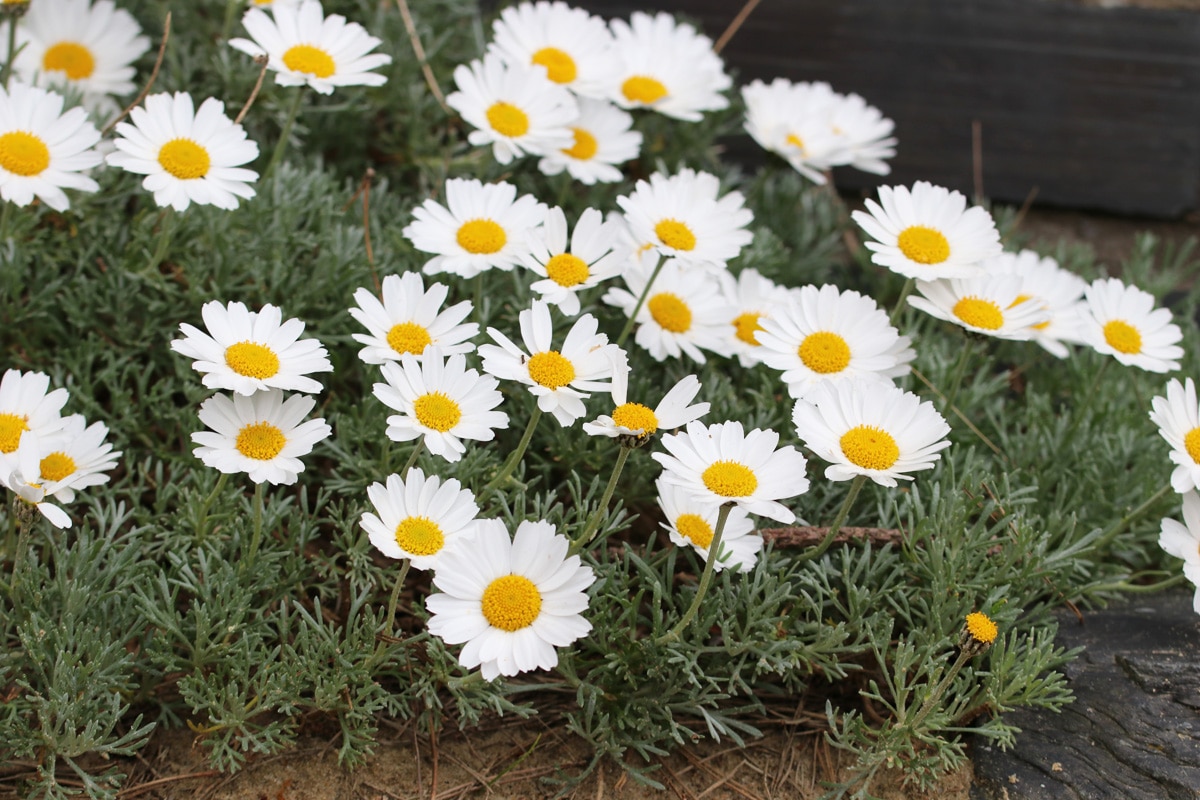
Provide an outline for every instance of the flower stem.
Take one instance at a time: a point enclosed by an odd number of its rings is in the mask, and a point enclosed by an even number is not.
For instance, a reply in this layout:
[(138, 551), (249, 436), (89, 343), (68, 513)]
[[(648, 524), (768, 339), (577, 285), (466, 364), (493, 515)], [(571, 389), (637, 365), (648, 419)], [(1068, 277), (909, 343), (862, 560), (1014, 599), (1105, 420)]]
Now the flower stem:
[(906, 299), (911, 293), (915, 285), (915, 278), (908, 277), (903, 285), (895, 306), (892, 311), (889, 318), (889, 324), (897, 328), (898, 322), (906, 307)]
[(253, 499), (253, 527), (251, 543), (244, 563), (252, 565), (256, 559), (261, 540), (263, 523), (263, 516), (264, 494), (263, 483), (256, 483)]
[(422, 449), (424, 444), (424, 438), (422, 437), (417, 439), (416, 443), (412, 452), (399, 473), (399, 477), (403, 480), (409, 471), (415, 464)]
[(485, 495), (497, 489), (511, 474), (523, 456), (529, 444), (536, 426), (542, 414), (541, 407), (535, 406), (523, 435), (516, 449), (511, 453), (495, 476), (486, 484), (481, 493)]
[(800, 563), (818, 559), (827, 551), (832, 544), (848, 516), (849, 511), (867, 480), (867, 475), (857, 475), (852, 481), (847, 494), (828, 532), (820, 544), (815, 548), (801, 555), (798, 559)]
[[(18, 515), (14, 515), (18, 531), (16, 547), (13, 556), (13, 571), (10, 583), (10, 597), (15, 598), (21, 575), (26, 558), (26, 551), (28, 547), (28, 537), (29, 519)], [(15, 502), (23, 502), (19, 500)]]
[(1162, 487), (1149, 498), (1112, 525), (1109, 529), (1105, 531), (1093, 545), (1093, 549), (1099, 549), (1108, 545), (1134, 521), (1138, 519), (1155, 505), (1165, 495), (1174, 490), (1169, 483)]
[(402, 561), (401, 568), (389, 600), (386, 622), (382, 631), (386, 636), (391, 636), (394, 626), (396, 610), (398, 605), (398, 600), (410, 568), (411, 560), (405, 557)]
[(622, 470), (632, 448), (622, 446), (615, 465), (598, 507), (592, 515), (580, 536), (572, 541), (568, 551), (568, 555), (576, 555), (589, 544), (599, 528), (602, 521), (607, 516), (607, 510)]
[(657, 278), (666, 260), (665, 255), (660, 255), (658, 261), (629, 316), (629, 318), (616, 341), (617, 346), (621, 346), (627, 338), (635, 325), (637, 316), (640, 311), (653, 284)]
[(286, 119), (281, 130), (280, 137), (269, 162), (263, 173), (263, 180), (271, 175), (281, 160), (286, 149), (293, 128), (298, 115), (305, 91), (305, 87), (298, 87)]
[(708, 548), (709, 552), (696, 594), (690, 606), (678, 623), (666, 634), (658, 640), (659, 645), (678, 640), (682, 632), (695, 616), (711, 582), (715, 563), (719, 556), (722, 536), (725, 525), (733, 506), (732, 503), (725, 503), (720, 507), (716, 527), (711, 541)]
[(1064, 435), (1063, 443), (1071, 441), (1075, 432), (1090, 408), (1094, 398), (1098, 393), (1098, 388), (1110, 362), (1115, 359), (1109, 357), (1103, 357), (1102, 363), (1095, 375), (1079, 407), (1074, 411), (1071, 423)]
[(176, 214), (173, 207), (169, 206), (164, 210), (160, 220), (160, 227), (159, 238), (149, 264), (149, 269), (154, 272), (166, 257), (176, 225)]
[(7, 90), (14, 63), (17, 56), (16, 47), (16, 40), (17, 14), (11, 12), (6, 14), (8, 23), (7, 49), (8, 57), (0, 74), (0, 81)]
[(956, 660), (947, 673), (931, 692), (913, 718), (903, 725), (912, 732), (920, 725), (932, 710), (963, 666), (973, 655), (971, 650), (964, 648), (960, 651)]
[(966, 337), (960, 352), (959, 358), (954, 371), (950, 388), (946, 395), (946, 410), (948, 411), (954, 404), (962, 384), (972, 348), (973, 343), (970, 337)]
[(230, 37), (237, 9), (243, 4), (237, 0), (226, 0), (226, 6), (220, 39), (221, 42), (226, 42)]
[(229, 474), (221, 472), (219, 476), (217, 483), (212, 491), (203, 502), (197, 520), (196, 534), (198, 539), (202, 540), (206, 532), (206, 524), (208, 517), (208, 513), (216, 499), (222, 492), (228, 480)]

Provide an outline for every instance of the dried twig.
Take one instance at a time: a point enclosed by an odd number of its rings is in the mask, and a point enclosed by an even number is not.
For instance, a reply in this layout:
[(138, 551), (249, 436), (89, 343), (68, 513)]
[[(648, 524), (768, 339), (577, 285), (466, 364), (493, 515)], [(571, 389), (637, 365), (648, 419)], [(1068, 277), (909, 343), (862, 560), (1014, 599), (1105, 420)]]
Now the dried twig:
[(269, 57), (265, 54), (260, 54), (254, 57), (254, 62), (260, 65), (260, 71), (255, 84), (251, 92), (242, 108), (234, 120), (235, 125), (240, 124), (257, 98), (263, 84), (269, 61)]
[(445, 98), (430, 67), (424, 50), (419, 37), (408, 5), (407, 0), (395, 0), (401, 15), (413, 49), (420, 65), (426, 84), (445, 113), (452, 114), (451, 110), (446, 103)]
[(116, 794), (122, 800), (137, 796), (160, 786), (175, 782), (217, 776), (223, 774), (218, 770), (208, 770), (186, 774), (164, 777), (121, 790)]
[(729, 24), (713, 46), (713, 52), (719, 54), (742, 26), (749, 16), (759, 4), (762, 0), (747, 0), (741, 9), (735, 17)]
[[(802, 548), (815, 546), (821, 543), (829, 531), (829, 527), (797, 526), (764, 529), (760, 531), (764, 540), (772, 542), (778, 547), (795, 547)], [(833, 543), (840, 544), (868, 539), (874, 546), (901, 542), (905, 536), (904, 531), (896, 529), (861, 527), (849, 527), (843, 526), (834, 538)]]
[(102, 137), (106, 135), (139, 104), (146, 98), (156, 80), (163, 62), (170, 34), (172, 14), (169, 10), (165, 17), (162, 38), (153, 69), (144, 87), (129, 105), (115, 118), (108, 123), (101, 132)]

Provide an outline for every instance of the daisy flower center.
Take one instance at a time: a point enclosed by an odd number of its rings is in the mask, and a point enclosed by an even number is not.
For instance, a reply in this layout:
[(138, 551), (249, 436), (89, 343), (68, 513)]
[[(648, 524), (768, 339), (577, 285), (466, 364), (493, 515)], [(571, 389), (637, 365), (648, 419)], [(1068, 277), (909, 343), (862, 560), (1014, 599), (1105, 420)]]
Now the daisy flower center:
[(11, 173), (22, 176), (34, 176), (44, 171), (50, 165), (50, 152), (42, 139), (35, 135), (24, 131), (13, 131), (0, 136), (0, 166)]
[(789, 133), (785, 139), (785, 144), (792, 146), (799, 150), (802, 156), (807, 156), (807, 151), (803, 139), (794, 133)]
[(472, 254), (491, 254), (500, 251), (507, 242), (507, 236), (502, 226), (490, 219), (473, 219), (464, 223), (459, 229), (456, 235), (456, 241), (463, 249)]
[(890, 433), (874, 426), (860, 425), (850, 429), (840, 437), (839, 445), (846, 458), (854, 464), (865, 469), (876, 470), (886, 470), (893, 466), (899, 458), (900, 452), (895, 440)]
[(1140, 332), (1133, 326), (1122, 320), (1112, 320), (1104, 325), (1103, 331), (1106, 342), (1115, 350), (1121, 353), (1130, 355), (1140, 353), (1142, 348), (1142, 338)]
[(646, 306), (655, 322), (664, 329), (673, 333), (684, 333), (690, 329), (692, 321), (692, 313), (686, 303), (676, 295), (671, 293), (658, 293), (647, 302)]
[(749, 345), (756, 346), (760, 344), (757, 340), (756, 333), (763, 329), (759, 322), (763, 315), (758, 312), (747, 312), (740, 315), (733, 320), (736, 338)]
[(0, 413), (0, 452), (11, 453), (17, 450), (23, 432), (29, 429), (26, 417), (8, 413)]
[(581, 258), (569, 253), (562, 253), (552, 257), (545, 266), (549, 278), (561, 286), (567, 288), (576, 286), (587, 280), (590, 274), (588, 266)]
[(268, 461), (275, 458), (282, 450), (286, 443), (286, 438), (279, 428), (268, 422), (259, 422), (246, 425), (239, 431), (235, 444), (237, 451), (248, 458), (263, 461)]
[(444, 535), (438, 525), (432, 520), (426, 517), (413, 516), (404, 519), (397, 526), (394, 533), (394, 537), (398, 546), (406, 552), (416, 556), (425, 556), (432, 555), (440, 551), (444, 544)]
[(700, 548), (709, 548), (713, 537), (713, 529), (703, 518), (695, 514), (687, 513), (679, 516), (676, 521), (675, 525), (680, 535), (687, 539)]
[(176, 138), (167, 142), (160, 148), (157, 158), (158, 162), (169, 174), (181, 180), (188, 180), (202, 178), (207, 174), (211, 166), (211, 159), (206, 149), (191, 139), (183, 138)]
[(637, 438), (645, 439), (658, 429), (658, 421), (655, 412), (640, 403), (625, 403), (614, 410), (612, 418), (615, 425), (631, 430), (640, 431)]
[(628, 101), (649, 105), (667, 96), (668, 91), (664, 84), (653, 77), (642, 75), (635, 75), (625, 80), (622, 85), (622, 93)]
[(553, 350), (532, 355), (527, 364), (528, 374), (539, 385), (554, 390), (566, 385), (575, 379), (575, 369), (572, 363), (558, 352)]
[(41, 459), (39, 468), (43, 481), (59, 481), (74, 473), (76, 469), (76, 463), (70, 456), (62, 452), (54, 452)]
[(245, 341), (229, 346), (225, 352), (225, 361), (227, 366), (239, 375), (263, 380), (272, 377), (278, 373), (280, 366), (280, 362), (277, 355), (268, 347), (254, 342)]
[(414, 413), (420, 423), (424, 426), (443, 433), (453, 428), (461, 420), (462, 414), (460, 406), (451, 398), (440, 392), (431, 392), (418, 397), (414, 403)]
[(69, 80), (78, 80), (88, 78), (93, 74), (95, 67), (94, 57), (88, 48), (75, 42), (63, 41), (50, 46), (45, 52), (43, 58), (43, 69), (47, 71), (64, 71)]
[(992, 301), (975, 297), (965, 297), (956, 302), (952, 310), (955, 316), (965, 323), (973, 327), (985, 330), (996, 330), (1002, 327), (1004, 323), (1004, 315), (998, 305)]
[(283, 54), (282, 60), (287, 68), (292, 71), (312, 75), (318, 78), (328, 78), (334, 74), (336, 70), (335, 62), (325, 50), (311, 45), (299, 44), (291, 47)]
[(505, 631), (512, 632), (525, 628), (532, 624), (539, 615), (543, 598), (534, 583), (527, 578), (516, 575), (507, 575), (493, 580), (484, 590), (481, 600), (481, 612), (490, 625)]
[(819, 374), (830, 374), (841, 372), (849, 365), (851, 358), (851, 351), (845, 339), (836, 333), (825, 331), (818, 331), (807, 336), (801, 343), (798, 349), (798, 354), (803, 364), (809, 369)]
[(416, 323), (410, 322), (404, 322), (392, 326), (387, 333), (386, 339), (390, 347), (396, 352), (402, 354), (408, 353), (419, 356), (432, 341), (431, 337), (426, 328)]
[(924, 226), (918, 226), (907, 227), (899, 235), (897, 242), (898, 247), (906, 257), (915, 262), (928, 265), (942, 263), (950, 257), (950, 246), (945, 236), (937, 230)]
[(966, 616), (966, 626), (971, 637), (980, 642), (990, 644), (995, 640), (998, 634), (998, 627), (987, 615), (980, 612), (974, 612)]
[(715, 462), (705, 469), (701, 476), (704, 484), (711, 492), (723, 497), (745, 497), (753, 494), (757, 487), (758, 481), (753, 471), (741, 463), (727, 460), (721, 460)]
[(595, 156), (598, 150), (598, 143), (596, 137), (588, 131), (581, 128), (571, 128), (574, 134), (574, 143), (572, 147), (561, 150), (565, 155), (578, 160), (589, 160)]
[(545, 47), (534, 53), (530, 62), (546, 68), (549, 79), (557, 83), (564, 84), (573, 82), (577, 75), (577, 67), (573, 58), (563, 50), (553, 47)]
[(1200, 427), (1191, 429), (1184, 437), (1184, 446), (1189, 456), (1198, 464), (1200, 464)]
[(696, 245), (696, 236), (685, 223), (669, 218), (656, 223), (655, 232), (657, 237), (665, 246), (682, 251), (692, 251)]
[(490, 106), (486, 112), (486, 116), (490, 126), (497, 132), (504, 136), (511, 137), (520, 137), (528, 132), (530, 125), (529, 118), (523, 110), (512, 104), (504, 101), (499, 101)]

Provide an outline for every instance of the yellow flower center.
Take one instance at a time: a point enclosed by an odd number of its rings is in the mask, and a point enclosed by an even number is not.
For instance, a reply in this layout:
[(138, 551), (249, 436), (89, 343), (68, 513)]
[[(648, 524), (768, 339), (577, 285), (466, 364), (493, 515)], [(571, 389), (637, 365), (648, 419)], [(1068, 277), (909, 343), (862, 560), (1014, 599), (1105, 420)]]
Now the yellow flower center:
[(642, 431), (638, 435), (638, 439), (644, 439), (653, 434), (658, 429), (658, 421), (654, 411), (639, 403), (626, 403), (613, 410), (612, 419), (616, 425), (628, 429)]
[(464, 223), (459, 229), (456, 236), (457, 243), (466, 251), (473, 254), (490, 254), (498, 252), (507, 244), (507, 238), (504, 228), (497, 223), (489, 219), (473, 219)]
[(336, 64), (330, 55), (323, 49), (308, 44), (299, 44), (291, 47), (283, 54), (282, 60), (287, 68), (294, 72), (309, 74), (319, 78), (328, 78), (336, 72)]
[(14, 131), (0, 135), (0, 167), (11, 173), (22, 176), (34, 176), (44, 171), (50, 165), (50, 152), (41, 138), (28, 132)]
[(446, 432), (458, 424), (462, 416), (461, 408), (455, 400), (440, 392), (431, 392), (418, 397), (414, 403), (414, 413), (420, 423), (424, 426), (440, 432)]
[(275, 458), (282, 450), (286, 444), (286, 438), (279, 428), (268, 422), (259, 422), (246, 425), (239, 431), (235, 445), (238, 452), (249, 458), (265, 461)]
[(545, 47), (534, 53), (531, 60), (533, 64), (545, 66), (549, 79), (557, 83), (564, 84), (573, 82), (577, 75), (577, 67), (575, 62), (569, 54), (560, 49), (552, 47)]
[(160, 165), (171, 175), (181, 180), (188, 180), (202, 178), (207, 174), (211, 166), (211, 159), (206, 149), (192, 140), (185, 138), (177, 138), (169, 141), (160, 148), (157, 158)]
[(692, 251), (696, 245), (696, 237), (689, 227), (684, 223), (668, 218), (657, 223), (655, 227), (656, 236), (665, 246), (682, 251)]
[(578, 160), (590, 160), (595, 156), (598, 150), (598, 142), (594, 135), (585, 129), (573, 127), (574, 143), (572, 147), (561, 150), (565, 155)]
[(390, 327), (386, 338), (389, 345), (395, 352), (402, 354), (408, 353), (415, 355), (421, 355), (425, 349), (432, 341), (428, 331), (421, 325), (411, 322), (403, 322)]
[(692, 313), (686, 303), (676, 295), (671, 293), (660, 293), (655, 295), (647, 301), (646, 306), (655, 322), (664, 329), (673, 333), (684, 333), (690, 329), (692, 320)]
[(554, 256), (548, 261), (545, 267), (549, 278), (561, 286), (568, 288), (579, 285), (588, 279), (590, 273), (587, 263), (571, 253), (563, 253)]
[(726, 460), (721, 460), (715, 462), (705, 469), (702, 475), (703, 484), (711, 491), (723, 497), (745, 497), (753, 494), (758, 484), (757, 478), (752, 470), (738, 462)]
[(676, 519), (675, 526), (679, 533), (698, 547), (703, 548), (708, 548), (713, 538), (713, 529), (703, 518), (696, 514), (686, 513), (681, 515)]
[(1200, 464), (1200, 427), (1191, 429), (1184, 437), (1184, 446), (1189, 456), (1198, 464)]
[(878, 470), (887, 470), (898, 461), (900, 452), (895, 440), (890, 433), (875, 426), (860, 425), (850, 429), (840, 437), (839, 444), (843, 453), (850, 462), (865, 469)]
[(78, 80), (90, 77), (93, 73), (95, 68), (94, 57), (88, 48), (78, 43), (63, 41), (48, 47), (43, 56), (43, 70), (48, 71), (64, 71), (69, 80)]
[(270, 348), (254, 342), (245, 341), (229, 346), (225, 352), (225, 363), (237, 374), (258, 379), (264, 379), (272, 377), (278, 373), (280, 365), (278, 357)]
[(559, 352), (551, 350), (533, 355), (527, 363), (528, 374), (539, 385), (554, 390), (569, 383), (575, 379), (575, 369), (571, 361), (564, 357)]
[(529, 119), (525, 112), (516, 106), (505, 101), (498, 101), (488, 108), (486, 115), (489, 125), (497, 132), (504, 136), (513, 138), (522, 136), (528, 132), (530, 125)]
[(649, 105), (667, 96), (668, 91), (664, 84), (651, 76), (635, 75), (624, 81), (622, 85), (622, 93), (628, 101)]
[(0, 453), (11, 453), (17, 450), (23, 432), (29, 430), (27, 417), (9, 413), (0, 413)]
[(1124, 354), (1139, 354), (1142, 349), (1142, 338), (1140, 332), (1133, 326), (1121, 320), (1112, 320), (1105, 324), (1103, 330), (1106, 342), (1115, 350)]
[(802, 139), (797, 135), (793, 133), (789, 133), (784, 140), (786, 144), (796, 148), (799, 150), (802, 156), (806, 156), (807, 152), (806, 147)]
[(427, 517), (414, 516), (403, 519), (397, 526), (394, 533), (394, 537), (397, 544), (401, 549), (415, 556), (423, 556), (432, 555), (440, 551), (444, 544), (444, 535), (437, 523)]
[(756, 333), (764, 328), (758, 323), (764, 314), (757, 312), (746, 312), (735, 318), (732, 323), (735, 328), (735, 335), (737, 339), (751, 346), (757, 346), (761, 343), (757, 342)]
[(52, 453), (41, 459), (39, 469), (43, 481), (59, 481), (74, 473), (77, 467), (75, 461), (68, 455), (60, 451)]
[(915, 262), (928, 265), (942, 263), (950, 257), (950, 248), (947, 239), (941, 232), (925, 226), (911, 226), (900, 232), (897, 243), (899, 248), (906, 257)]
[(970, 326), (985, 330), (996, 330), (1002, 327), (1004, 323), (1004, 316), (998, 304), (990, 300), (973, 297), (966, 297), (957, 301), (952, 310), (955, 316)]
[[(1035, 299), (1032, 295), (1022, 294), (1017, 296), (1017, 297), (1009, 307), (1010, 310), (1024, 302)], [(1051, 321), (1047, 320), (1047, 321), (1035, 324), (1030, 327), (1036, 330), (1043, 330), (1049, 327)], [(1045, 309), (1048, 307), (1043, 304), (1041, 307)]]
[(505, 631), (513, 632), (529, 626), (538, 618), (542, 603), (541, 595), (534, 583), (523, 576), (509, 575), (494, 579), (484, 590), (481, 601), (481, 612), (490, 625)]
[(979, 612), (974, 612), (965, 616), (967, 629), (972, 638), (982, 643), (989, 644), (995, 640), (998, 634), (998, 626), (986, 614)]
[(819, 331), (806, 336), (798, 348), (798, 354), (803, 364), (809, 369), (819, 374), (832, 374), (842, 371), (850, 364), (851, 352), (846, 340), (838, 334), (826, 331)]

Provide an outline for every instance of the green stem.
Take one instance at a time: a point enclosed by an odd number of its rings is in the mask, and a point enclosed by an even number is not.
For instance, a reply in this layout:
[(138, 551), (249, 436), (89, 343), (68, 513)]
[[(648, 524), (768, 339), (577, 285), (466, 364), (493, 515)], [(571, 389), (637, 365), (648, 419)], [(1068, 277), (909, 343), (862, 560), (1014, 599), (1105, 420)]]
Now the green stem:
[(3, 202), (3, 206), (0, 210), (0, 241), (6, 241), (9, 237), (9, 228), (12, 204), (11, 202)]
[(925, 701), (912, 719), (903, 725), (910, 731), (915, 732), (920, 723), (926, 718), (960, 670), (973, 655), (969, 649), (963, 648), (948, 672), (927, 697)]
[(621, 446), (617, 460), (598, 507), (592, 515), (580, 536), (572, 541), (567, 555), (575, 555), (588, 545), (598, 530), (602, 521), (607, 515), (607, 510), (619, 478), (629, 454), (632, 452), (632, 448)]
[(1074, 411), (1071, 423), (1065, 432), (1062, 442), (1070, 442), (1074, 433), (1090, 409), (1093, 399), (1098, 393), (1098, 388), (1110, 362), (1115, 360), (1111, 357), (1104, 356), (1102, 363), (1095, 376), (1079, 407)]
[(13, 571), (10, 583), (10, 596), (15, 599), (21, 575), (26, 560), (26, 551), (28, 547), (28, 539), (29, 519), (18, 519), (17, 524), (18, 532), (16, 548), (14, 552), (14, 562)]
[(848, 493), (835, 518), (828, 532), (820, 544), (815, 548), (801, 555), (797, 561), (802, 562), (815, 560), (821, 557), (832, 544), (848, 516), (849, 511), (867, 480), (867, 475), (856, 475), (849, 488)]
[(229, 474), (221, 472), (219, 476), (217, 483), (212, 491), (203, 502), (197, 520), (196, 534), (198, 539), (203, 539), (206, 532), (206, 522), (208, 517), (208, 513), (212, 505), (224, 489), (228, 480)]
[(412, 452), (399, 473), (399, 477), (403, 480), (409, 471), (415, 464), (422, 449), (424, 444), (424, 438), (422, 437), (417, 439), (416, 443)]
[(660, 254), (658, 261), (629, 316), (627, 321), (616, 342), (618, 346), (622, 345), (632, 330), (635, 325), (637, 316), (645, 301), (653, 284), (657, 278), (666, 260), (665, 256)]
[(715, 563), (719, 557), (721, 540), (725, 525), (733, 506), (733, 503), (725, 503), (720, 507), (716, 527), (708, 549), (708, 557), (693, 601), (684, 615), (670, 631), (658, 640), (659, 645), (678, 640), (682, 632), (690, 623), (696, 615), (711, 582)]
[(8, 26), (8, 34), (7, 38), (8, 50), (7, 49), (8, 57), (0, 74), (0, 81), (7, 90), (14, 63), (17, 56), (16, 45), (17, 13), (7, 13)]
[(523, 456), (529, 444), (536, 426), (542, 414), (541, 408), (535, 405), (528, 424), (517, 447), (508, 457), (498, 472), (485, 486), (480, 495), (486, 495), (497, 489), (511, 474)]
[(253, 565), (257, 557), (262, 535), (264, 495), (264, 483), (256, 483), (253, 499), (253, 526), (252, 537), (246, 560), (242, 563)]
[(279, 139), (268, 164), (263, 173), (263, 180), (271, 175), (281, 160), (285, 151), (303, 99), (305, 87), (298, 87), (284, 124), (281, 131)]
[(1140, 594), (1157, 592), (1178, 585), (1187, 581), (1187, 575), (1181, 572), (1172, 577), (1156, 583), (1146, 584), (1138, 584), (1130, 583), (1126, 580), (1089, 587), (1088, 592), (1093, 593), (1107, 591), (1119, 591)]
[(973, 344), (969, 336), (964, 338), (964, 342), (952, 378), (952, 385), (946, 395), (946, 411), (954, 405), (963, 381)]
[(157, 269), (166, 256), (176, 225), (176, 214), (173, 207), (169, 206), (164, 210), (160, 220), (160, 229), (159, 238), (149, 264), (149, 268), (152, 272)]
[(243, 5), (239, 0), (227, 0), (220, 41), (225, 43), (230, 37), (237, 9)]
[(906, 280), (902, 288), (898, 299), (889, 317), (889, 324), (894, 327), (898, 327), (898, 322), (906, 307), (906, 299), (911, 293), (915, 285), (915, 278), (909, 277)]
[(1094, 543), (1093, 548), (1098, 550), (1110, 544), (1112, 540), (1126, 529), (1130, 523), (1136, 520), (1149, 510), (1165, 495), (1174, 490), (1169, 483), (1162, 487), (1143, 503), (1116, 522)]

